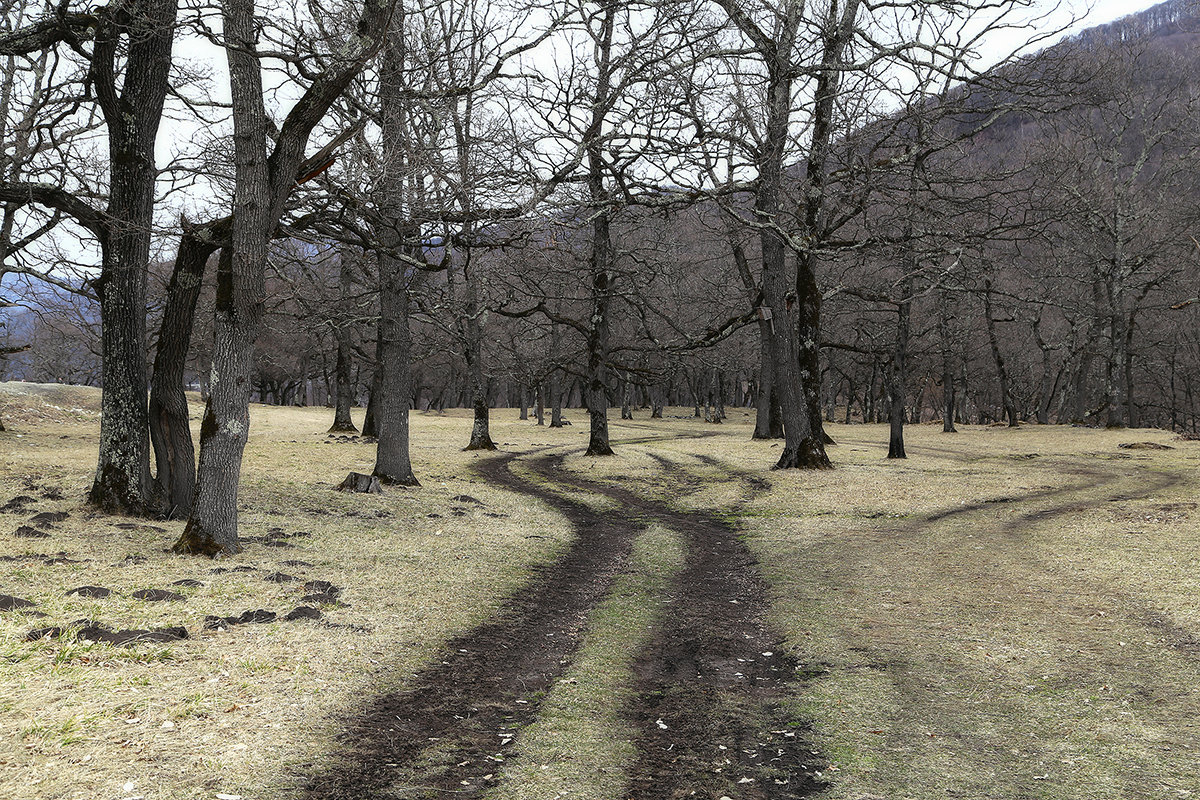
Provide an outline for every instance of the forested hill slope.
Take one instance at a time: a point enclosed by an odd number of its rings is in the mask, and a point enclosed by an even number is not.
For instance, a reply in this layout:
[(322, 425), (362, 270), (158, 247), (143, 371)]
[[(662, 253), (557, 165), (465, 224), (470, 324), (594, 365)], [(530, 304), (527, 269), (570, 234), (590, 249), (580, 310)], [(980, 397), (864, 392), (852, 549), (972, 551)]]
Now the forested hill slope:
[[(901, 155), (899, 170), (873, 179), (878, 198), (843, 239), (882, 243), (829, 258), (824, 282), (840, 293), (829, 302), (824, 330), (828, 363), (824, 389), (828, 409), (850, 407), (847, 416), (883, 420), (888, 383), (904, 392), (910, 420), (954, 408), (955, 417), (968, 421), (1030, 420), (1195, 429), (1200, 411), (1200, 348), (1197, 283), (1200, 230), (1200, 129), (1193, 106), (1200, 91), (1200, 6), (1188, 0), (1171, 0), (1122, 19), (1088, 29), (874, 128), (890, 138), (880, 147), (869, 130), (853, 135), (859, 150)], [(924, 130), (936, 153), (910, 170), (903, 154), (920, 150), (913, 138)], [(922, 130), (922, 119), (937, 120)]]

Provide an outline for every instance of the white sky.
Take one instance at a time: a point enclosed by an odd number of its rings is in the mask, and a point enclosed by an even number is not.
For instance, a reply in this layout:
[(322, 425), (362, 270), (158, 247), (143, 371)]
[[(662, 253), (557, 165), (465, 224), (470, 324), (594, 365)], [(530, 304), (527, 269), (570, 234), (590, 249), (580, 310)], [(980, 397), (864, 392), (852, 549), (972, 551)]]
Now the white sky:
[(1092, 10), (1083, 22), (1075, 26), (1074, 30), (1081, 30), (1106, 23), (1143, 11), (1152, 6), (1157, 6), (1161, 0), (1070, 0), (1070, 5), (1075, 13), (1085, 12), (1089, 6)]

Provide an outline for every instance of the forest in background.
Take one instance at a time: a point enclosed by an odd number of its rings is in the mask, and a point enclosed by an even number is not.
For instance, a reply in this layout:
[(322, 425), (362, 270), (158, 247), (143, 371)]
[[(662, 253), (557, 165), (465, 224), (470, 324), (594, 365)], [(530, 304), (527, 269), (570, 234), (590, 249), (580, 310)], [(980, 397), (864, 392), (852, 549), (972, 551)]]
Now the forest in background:
[[(521, 407), (554, 424), (563, 405), (592, 410), (592, 451), (608, 450), (604, 415), (693, 405), (696, 415), (719, 422), (725, 406), (756, 406), (756, 437), (788, 436), (780, 466), (825, 466), (820, 421), (891, 421), (892, 455), (903, 457), (903, 424), (938, 419), (955, 422), (1078, 423), (1197, 431), (1200, 341), (1195, 323), (1197, 20), (1189, 3), (1171, 2), (976, 72), (978, 28), (1025, 30), (1028, 49), (1054, 38), (1011, 15), (1027, 10), (1022, 2), (982, 21), (972, 3), (902, 4), (890, 12), (867, 11), (857, 3), (552, 3), (500, 8), (484, 3), (347, 7), (314, 22), (298, 9), (294, 21), (274, 21), (255, 56), (260, 96), (252, 109), (269, 162), (258, 204), (275, 214), (239, 245), (240, 189), (261, 166), (214, 124), (201, 156), (172, 161), (170, 187), (199, 186), (233, 202), (234, 214), (167, 224), (155, 217), (155, 256), (147, 260), (147, 347), (130, 348), (120, 373), (151, 387), (149, 426), (158, 470), (149, 478), (149, 451), (115, 459), (143, 464), (135, 477), (104, 488), (104, 449), (93, 498), (100, 506), (182, 514), (191, 508), (196, 475), (177, 401), (186, 385), (208, 393), (223, 340), (253, 350), (228, 352), (246, 378), (245, 395), (260, 402), (337, 406), (335, 428), (347, 424), (350, 404), (368, 404), (368, 425), (384, 419), (378, 475), (393, 482), (416, 482), (407, 456), (407, 410), (475, 407), (471, 447), (492, 447), (486, 421), (489, 407)], [(1, 378), (98, 384), (120, 359), (102, 334), (104, 306), (128, 270), (117, 268), (116, 173), (106, 179), (92, 133), (110, 129), (137, 83), (119, 75), (167, 23), (138, 27), (162, 2), (108, 19), (20, 8), (0, 39), (8, 59)], [(329, 44), (366, 20), (389, 20), (352, 65)], [(202, 70), (155, 60), (173, 98), (206, 85)], [(273, 57), (304, 94), (286, 115), (287, 90), (261, 92)], [(243, 299), (238, 259), (260, 252), (262, 267)], [(90, 240), (115, 266), (97, 278), (81, 255)], [(240, 412), (211, 402), (215, 431), (232, 430)], [(189, 104), (202, 120), (240, 101)], [(305, 157), (309, 134), (327, 144)], [(77, 227), (82, 251), (63, 245)]]

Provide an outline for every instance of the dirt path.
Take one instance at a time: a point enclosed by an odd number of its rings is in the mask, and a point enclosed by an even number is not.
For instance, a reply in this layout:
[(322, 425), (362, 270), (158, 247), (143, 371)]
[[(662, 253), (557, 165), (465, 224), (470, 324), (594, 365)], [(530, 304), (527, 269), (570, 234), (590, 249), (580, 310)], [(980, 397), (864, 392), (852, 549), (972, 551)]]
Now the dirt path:
[[(822, 761), (807, 745), (803, 725), (783, 708), (789, 684), (798, 678), (799, 665), (784, 653), (781, 638), (767, 626), (767, 592), (754, 560), (730, 524), (707, 514), (683, 511), (621, 488), (570, 476), (567, 483), (610, 497), (685, 536), (689, 554), (683, 571), (676, 579), (670, 604), (650, 645), (637, 663), (637, 698), (625, 712), (635, 731), (639, 756), (625, 796), (631, 798), (731, 797), (753, 799), (807, 797), (821, 788), (815, 774)], [(699, 487), (699, 480), (665, 458), (654, 457), (679, 484)], [(752, 492), (768, 488), (758, 476), (741, 476), (726, 468), (730, 480), (741, 480)], [(707, 457), (700, 459), (711, 468), (721, 464)]]
[[(634, 663), (634, 698), (622, 712), (638, 755), (613, 800), (660, 800), (689, 797), (776, 800), (809, 797), (820, 791), (821, 758), (809, 747), (803, 721), (788, 711), (789, 699), (810, 672), (787, 655), (780, 636), (768, 625), (768, 592), (755, 560), (727, 518), (739, 508), (691, 512), (652, 494), (646, 486), (671, 486), (672, 501), (701, 489), (715, 479), (740, 484), (747, 499), (771, 486), (761, 475), (736, 470), (707, 455), (671, 458), (652, 453), (661, 474), (644, 486), (615, 478), (597, 480), (566, 469), (562, 451), (509, 454), (480, 462), (479, 471), (489, 482), (548, 504), (576, 529), (573, 544), (503, 608), (495, 619), (448, 643), (444, 659), (418, 674), (407, 691), (378, 697), (344, 734), (341, 765), (311, 779), (309, 798), (415, 798), (482, 795), (505, 774), (497, 753), (510, 760), (521, 748), (520, 729), (537, 719), (543, 698), (570, 666), (584, 638), (590, 613), (610, 593), (618, 575), (628, 568), (633, 540), (650, 525), (663, 525), (683, 538), (687, 555), (650, 642)], [(1053, 518), (1106, 503), (1125, 502), (1167, 489), (1178, 479), (1160, 474), (1125, 492), (1113, 491), (1121, 476), (1108, 470), (1079, 470), (1083, 482), (1039, 489), (934, 513), (900, 528), (916, 530), (945, 519), (973, 516), (1000, 503), (1038, 503), (1036, 510), (1014, 513), (1000, 524), (1009, 536)], [(1174, 629), (1160, 631), (1180, 649), (1195, 650), (1195, 640)], [(579, 494), (615, 501), (620, 510), (593, 509)], [(1145, 619), (1147, 627), (1170, 628), (1169, 620)], [(703, 477), (682, 464), (692, 463)]]
[[(515, 454), (484, 461), (479, 470), (493, 484), (540, 499), (565, 516), (577, 533), (571, 548), (506, 605), (496, 619), (449, 643), (445, 660), (417, 675), (408, 691), (379, 697), (343, 733), (340, 765), (310, 780), (310, 798), (419, 798), (445, 795), (478, 796), (498, 781), (502, 765), (493, 760), (506, 736), (536, 719), (542, 698), (568, 667), (583, 638), (589, 611), (608, 594), (616, 577), (627, 565), (633, 540), (650, 522), (662, 523), (685, 536), (689, 555), (652, 643), (637, 661), (637, 700), (624, 712), (640, 754), (625, 797), (662, 798), (707, 794), (737, 798), (794, 798), (813, 790), (814, 757), (804, 743), (804, 732), (776, 707), (786, 684), (796, 676), (796, 663), (783, 655), (778, 637), (767, 629), (765, 589), (752, 558), (727, 523), (703, 515), (683, 512), (623, 488), (574, 476), (561, 468), (562, 455), (530, 455), (523, 461), (540, 479), (525, 478), (512, 469)], [(604, 496), (622, 504), (621, 512), (599, 511), (550, 488), (554, 485)], [(666, 459), (658, 459), (682, 494), (701, 488), (700, 481)], [(766, 488), (756, 477), (746, 485), (753, 490)], [(519, 736), (506, 746), (519, 749)]]
[(501, 734), (518, 730), (536, 717), (542, 697), (567, 666), (581, 641), (589, 610), (605, 596), (628, 559), (633, 539), (644, 526), (636, 520), (595, 512), (584, 505), (538, 489), (509, 470), (513, 454), (486, 461), (480, 469), (487, 479), (507, 488), (542, 497), (567, 518), (578, 534), (572, 546), (558, 561), (543, 570), (526, 590), (509, 601), (496, 619), (448, 643), (445, 659), (416, 676), (409, 691), (378, 697), (342, 736), (343, 764), (311, 780), (307, 796), (324, 800), (439, 796), (451, 788), (460, 796), (477, 796), (495, 782), (501, 766), (490, 758), (503, 750)]

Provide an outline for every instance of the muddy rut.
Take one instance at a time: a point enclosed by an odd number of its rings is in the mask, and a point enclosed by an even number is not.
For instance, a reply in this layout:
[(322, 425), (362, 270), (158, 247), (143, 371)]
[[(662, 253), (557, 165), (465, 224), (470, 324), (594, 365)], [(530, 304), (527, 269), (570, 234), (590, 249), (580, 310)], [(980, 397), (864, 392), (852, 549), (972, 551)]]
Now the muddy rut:
[[(519, 730), (536, 718), (543, 697), (569, 666), (584, 637), (589, 613), (607, 594), (628, 563), (634, 538), (653, 522), (664, 525), (682, 535), (689, 552), (652, 641), (637, 660), (635, 699), (623, 713), (639, 754), (624, 790), (614, 786), (614, 798), (730, 797), (738, 799), (803, 797), (819, 788), (811, 775), (819, 768), (801, 726), (779, 707), (788, 683), (797, 675), (797, 664), (783, 654), (780, 638), (768, 629), (766, 591), (753, 559), (731, 526), (718, 518), (671, 509), (667, 504), (603, 482), (586, 480), (561, 469), (562, 455), (534, 453), (521, 460), (537, 477), (531, 480), (512, 470), (513, 453), (482, 462), (478, 470), (492, 483), (543, 501), (568, 519), (577, 534), (570, 548), (505, 605), (495, 619), (448, 643), (444, 660), (417, 674), (406, 691), (377, 697), (363, 713), (345, 725), (337, 766), (310, 778), (307, 795), (311, 798), (410, 798), (483, 795), (503, 775), (502, 757), (512, 757), (520, 746)], [(688, 471), (661, 457), (660, 464), (680, 497), (703, 486)], [(621, 512), (599, 511), (551, 488), (555, 485), (607, 497), (621, 504)], [(745, 484), (750, 492), (767, 487), (757, 478)]]

